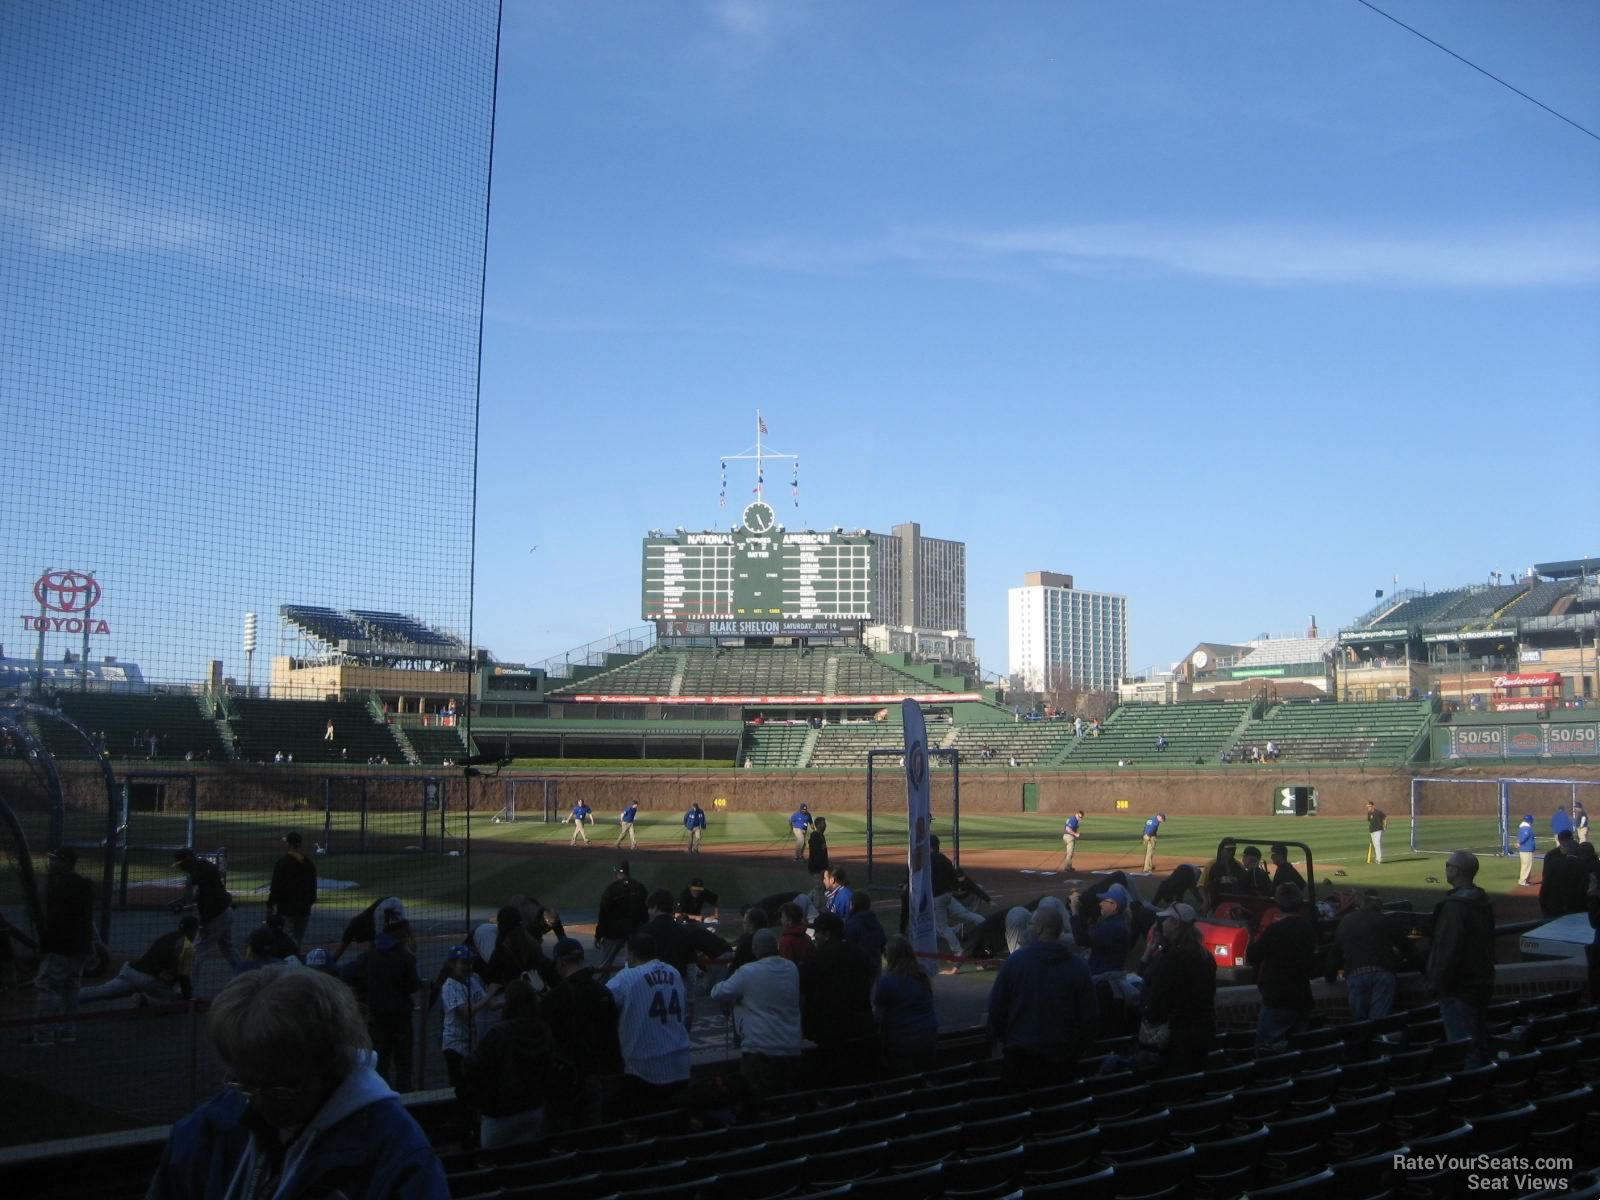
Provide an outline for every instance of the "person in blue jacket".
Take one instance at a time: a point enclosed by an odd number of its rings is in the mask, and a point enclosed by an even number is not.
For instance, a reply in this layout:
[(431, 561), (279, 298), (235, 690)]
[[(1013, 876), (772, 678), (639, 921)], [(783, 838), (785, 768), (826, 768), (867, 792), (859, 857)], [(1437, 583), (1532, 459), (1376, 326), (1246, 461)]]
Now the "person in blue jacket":
[(1532, 814), (1525, 814), (1517, 829), (1517, 844), (1520, 862), (1519, 886), (1532, 886), (1531, 875), (1537, 842), (1534, 831)]
[(988, 1022), (1005, 1055), (1002, 1076), (1012, 1087), (1024, 1089), (1072, 1077), (1077, 1058), (1095, 1039), (1099, 1008), (1089, 970), (1075, 955), (1070, 944), (1059, 940), (1064, 921), (1058, 909), (1041, 906), (1030, 921), (1037, 940), (1007, 957), (998, 974), (988, 1002)]
[(802, 803), (797, 811), (791, 815), (789, 822), (795, 840), (794, 858), (797, 863), (805, 859), (807, 837), (813, 825), (813, 819), (806, 804)]
[(684, 826), (686, 830), (688, 852), (697, 853), (707, 825), (706, 813), (696, 801), (684, 815)]
[(248, 1200), (310, 1196), (408, 1200), (449, 1200), (444, 1168), (420, 1127), (377, 1073), (366, 1030), (350, 988), (328, 974), (303, 967), (273, 965), (238, 976), (213, 1000), (206, 1031), (227, 1073), (226, 1090), (174, 1125), (148, 1195), (151, 1200)]

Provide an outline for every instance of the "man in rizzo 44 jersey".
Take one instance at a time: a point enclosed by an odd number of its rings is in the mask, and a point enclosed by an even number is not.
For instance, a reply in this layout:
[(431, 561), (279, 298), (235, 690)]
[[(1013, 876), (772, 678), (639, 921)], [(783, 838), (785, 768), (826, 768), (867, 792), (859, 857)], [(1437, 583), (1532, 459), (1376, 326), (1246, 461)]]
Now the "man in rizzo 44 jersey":
[(805, 859), (807, 837), (813, 825), (813, 819), (806, 804), (802, 803), (797, 811), (792, 814), (789, 822), (795, 840), (794, 858), (797, 863)]
[(573, 835), (569, 844), (576, 844), (580, 837), (585, 845), (590, 844), (584, 823), (593, 823), (592, 808), (580, 800), (572, 809), (567, 820), (574, 825)]
[(620, 831), (615, 843), (616, 848), (620, 848), (625, 837), (629, 840), (630, 848), (636, 848), (637, 844), (634, 827), (638, 811), (638, 803), (630, 803), (622, 812), (619, 819)]
[(606, 983), (619, 1008), (619, 1040), (625, 1068), (619, 1105), (624, 1115), (633, 1116), (662, 1110), (668, 1106), (690, 1078), (690, 1038), (686, 1022), (687, 998), (683, 977), (676, 968), (658, 958), (654, 937), (641, 931), (629, 939), (628, 966)]

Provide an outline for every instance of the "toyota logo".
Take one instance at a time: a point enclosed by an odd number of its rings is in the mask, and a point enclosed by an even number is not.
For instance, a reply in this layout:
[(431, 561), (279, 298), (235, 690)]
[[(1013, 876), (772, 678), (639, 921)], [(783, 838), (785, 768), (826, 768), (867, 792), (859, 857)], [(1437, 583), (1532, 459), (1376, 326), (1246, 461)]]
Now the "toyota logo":
[(33, 589), (34, 597), (42, 608), (63, 613), (86, 614), (98, 604), (102, 596), (102, 589), (92, 576), (75, 570), (46, 571), (36, 582)]

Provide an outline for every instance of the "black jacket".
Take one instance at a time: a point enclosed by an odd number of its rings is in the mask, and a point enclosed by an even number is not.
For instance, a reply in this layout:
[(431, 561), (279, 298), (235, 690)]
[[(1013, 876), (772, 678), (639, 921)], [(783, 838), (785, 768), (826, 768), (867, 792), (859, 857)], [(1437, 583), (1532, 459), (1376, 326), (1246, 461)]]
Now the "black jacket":
[(1404, 969), (1409, 964), (1410, 954), (1409, 944), (1400, 929), (1382, 912), (1357, 909), (1344, 916), (1335, 931), (1327, 962), (1327, 975), (1330, 981), (1341, 967), (1347, 974), (1361, 968), (1376, 967), (1393, 972)]
[(380, 935), (372, 949), (361, 956), (350, 970), (349, 983), (364, 998), (369, 1013), (374, 1022), (411, 1016), (414, 995), (420, 989), (416, 959), (406, 947), (390, 935)]
[(548, 1102), (560, 1102), (570, 1096), (575, 1082), (571, 1066), (556, 1053), (556, 1041), (545, 1021), (534, 1016), (502, 1021), (489, 1030), (464, 1065), (464, 1079), (457, 1089), (457, 1096), (479, 1112), (492, 1117), (505, 1117), (543, 1107)]
[(1587, 887), (1589, 871), (1584, 862), (1573, 855), (1557, 850), (1545, 855), (1539, 898), (1541, 912), (1552, 918), (1571, 913), (1587, 912)]
[(183, 951), (188, 940), (181, 931), (175, 930), (159, 936), (150, 946), (141, 958), (132, 963), (133, 969), (147, 975), (158, 978), (168, 976), (177, 984), (183, 997), (189, 998), (191, 994), (191, 982), (189, 976), (179, 974)]
[(594, 937), (603, 940), (625, 940), (640, 929), (648, 919), (647, 906), (647, 890), (643, 884), (630, 878), (618, 878), (608, 885), (601, 896)]
[(1474, 1003), (1486, 1005), (1492, 996), (1495, 972), (1494, 945), (1495, 918), (1491, 902), (1483, 889), (1473, 886), (1453, 891), (1435, 907), (1432, 940), (1426, 974), (1429, 985), (1440, 994), (1460, 996)]
[(1191, 942), (1161, 949), (1144, 973), (1144, 1017), (1153, 1023), (1168, 1024), (1176, 1031), (1207, 1033), (1213, 1032), (1216, 983), (1216, 963), (1211, 954), (1198, 943)]
[(223, 884), (220, 872), (216, 865), (204, 859), (196, 858), (191, 860), (185, 870), (194, 893), (197, 915), (202, 924), (209, 922), (232, 905), (232, 897)]
[(810, 874), (819, 874), (830, 866), (826, 835), (821, 832), (813, 831), (809, 839), (808, 846), (807, 869)]
[(95, 941), (93, 918), (94, 892), (90, 881), (75, 872), (50, 874), (47, 880), (45, 907), (45, 928), (39, 939), (40, 954), (57, 954), (69, 956), (85, 956), (93, 953)]
[(843, 941), (830, 941), (817, 946), (800, 970), (802, 1001), (802, 1031), (805, 1037), (821, 1045), (837, 1044), (872, 1035), (875, 1028), (871, 1008), (872, 974), (857, 947)]
[(540, 1011), (549, 1026), (559, 1053), (575, 1066), (580, 1076), (621, 1074), (623, 1067), (618, 1031), (619, 1013), (614, 996), (590, 968), (583, 968), (564, 980), (544, 996)]
[(651, 935), (655, 943), (656, 956), (682, 973), (702, 954), (714, 961), (730, 951), (729, 943), (702, 925), (678, 923), (672, 915), (662, 913), (649, 920), (643, 930)]
[(1310, 982), (1318, 967), (1318, 953), (1315, 928), (1303, 912), (1295, 911), (1286, 914), (1273, 923), (1248, 948), (1246, 963), (1257, 971), (1257, 983), (1262, 1005), (1274, 1008), (1309, 1011), (1314, 1005)]
[(267, 902), (270, 909), (286, 916), (306, 915), (317, 901), (317, 873), (315, 865), (308, 857), (286, 853), (274, 865)]

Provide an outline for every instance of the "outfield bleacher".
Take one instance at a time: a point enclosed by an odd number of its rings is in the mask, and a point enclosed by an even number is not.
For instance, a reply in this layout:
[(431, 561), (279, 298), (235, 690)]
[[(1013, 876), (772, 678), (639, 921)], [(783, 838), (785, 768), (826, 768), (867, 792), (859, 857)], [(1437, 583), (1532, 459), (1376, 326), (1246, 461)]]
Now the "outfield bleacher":
[(747, 726), (744, 744), (740, 753), (740, 761), (758, 769), (794, 768), (800, 766), (800, 757), (811, 729), (807, 724), (768, 723), (760, 726)]
[(423, 726), (412, 726), (403, 731), (423, 764), (441, 764), (447, 759), (457, 763), (470, 752), (462, 730), (455, 727)]
[(1234, 759), (1241, 760), (1245, 751), (1252, 746), (1263, 752), (1269, 740), (1276, 746), (1280, 761), (1332, 763), (1355, 762), (1371, 765), (1404, 765), (1409, 751), (1431, 718), (1430, 702), (1374, 701), (1370, 702), (1288, 702), (1269, 709), (1263, 718), (1249, 723), (1234, 744)]
[(586, 675), (571, 682), (550, 689), (549, 696), (556, 697), (583, 694), (605, 694), (629, 696), (664, 696), (670, 694), (684, 655), (658, 647), (654, 647), (632, 660), (609, 669)]
[[(1066, 766), (1115, 766), (1121, 761), (1147, 767), (1174, 767), (1217, 762), (1251, 707), (1248, 701), (1198, 702), (1167, 705), (1123, 704), (1104, 724), (1098, 737), (1085, 733), (1062, 760)], [(1165, 751), (1155, 748), (1158, 736), (1168, 740)]]
[[(374, 719), (365, 702), (240, 699), (233, 701), (236, 712), (231, 724), (238, 742), (239, 757), (244, 761), (273, 763), (278, 752), (293, 756), (294, 763), (340, 763), (365, 764), (373, 757), (386, 758), (392, 766), (408, 761), (390, 729)], [(335, 723), (334, 739), (325, 740), (325, 730), (330, 719)]]
[[(1007, 720), (956, 725), (954, 739), (945, 744), (959, 751), (963, 768), (970, 767), (1008, 766), (1014, 758), (1018, 766), (1033, 767), (1052, 764), (1069, 748), (1075, 737), (1073, 724), (1069, 721), (1013, 721)], [(985, 750), (993, 752), (985, 758)]]
[(820, 650), (802, 651), (792, 647), (763, 647), (692, 651), (684, 654), (682, 694), (712, 696), (822, 695), (824, 691), (828, 655)]
[[(77, 722), (92, 735), (104, 734), (105, 750), (113, 758), (183, 759), (191, 753), (196, 760), (228, 760), (230, 754), (214, 721), (207, 716), (201, 699), (192, 695), (128, 695), (64, 692), (59, 694), (61, 712)], [(58, 758), (92, 758), (92, 752), (68, 727), (46, 718), (36, 721), (47, 749)], [(158, 737), (156, 753), (151, 756), (148, 739), (152, 732)]]
[(898, 668), (881, 656), (846, 650), (838, 653), (835, 695), (849, 695), (916, 694), (954, 690), (964, 682), (960, 677), (946, 677), (942, 679), (930, 679)]
[[(876, 748), (898, 748), (904, 745), (903, 727), (882, 722), (836, 723), (825, 725), (820, 732), (809, 763), (812, 768), (864, 768), (867, 763), (867, 751)], [(947, 727), (937, 726), (929, 729), (929, 743), (936, 747)]]

